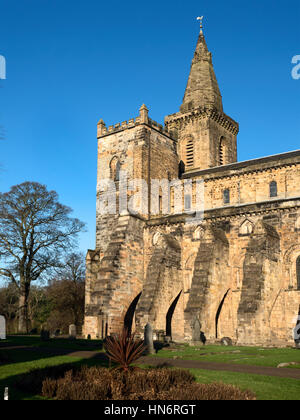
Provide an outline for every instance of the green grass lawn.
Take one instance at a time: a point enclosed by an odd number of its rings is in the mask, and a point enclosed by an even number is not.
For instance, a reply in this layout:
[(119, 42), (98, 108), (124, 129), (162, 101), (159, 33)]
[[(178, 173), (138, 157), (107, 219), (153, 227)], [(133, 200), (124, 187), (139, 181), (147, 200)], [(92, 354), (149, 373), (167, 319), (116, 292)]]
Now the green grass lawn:
[(300, 381), (295, 379), (273, 377), (260, 375), (245, 374), (230, 372), (220, 372), (195, 369), (189, 369), (195, 376), (198, 382), (202, 383), (221, 382), (228, 384), (234, 385), (243, 390), (250, 390), (254, 392), (258, 400), (300, 400)]
[[(296, 362), (300, 362), (300, 351), (296, 349), (291, 348), (275, 349), (256, 347), (229, 347), (214, 345), (210, 345), (199, 347), (193, 347), (188, 345), (184, 345), (169, 351), (167, 346), (152, 357), (161, 357), (172, 358), (176, 357), (188, 360), (195, 360), (200, 361), (226, 363), (251, 365), (273, 367), (277, 367), (280, 363)], [(296, 368), (300, 368), (300, 365), (296, 366), (290, 366)]]
[[(79, 340), (73, 341), (66, 339), (54, 339), (43, 343), (38, 336), (13, 336), (0, 343), (0, 352), (8, 359), (0, 365), (0, 402), (3, 398), (5, 386), (9, 388), (9, 399), (14, 400), (37, 400), (43, 398), (32, 393), (18, 390), (14, 385), (21, 375), (33, 370), (70, 363), (70, 367), (80, 365), (96, 365), (107, 366), (107, 362), (95, 359), (85, 359), (81, 357), (73, 357), (68, 354), (78, 351), (93, 351), (102, 352), (102, 343), (98, 341)], [(175, 351), (160, 350), (156, 355), (160, 357), (181, 357), (185, 359), (234, 363), (241, 363), (265, 366), (276, 366), (280, 363), (291, 361), (300, 361), (300, 352), (292, 349), (269, 349), (233, 347), (209, 346), (199, 348), (184, 346)], [(262, 376), (258, 375), (190, 369), (200, 383), (221, 382), (235, 385), (243, 389), (248, 389), (254, 392), (259, 399), (278, 400), (300, 400), (300, 381), (292, 379)], [(11, 350), (6, 348), (15, 346), (21, 348)], [(232, 353), (239, 350), (241, 353)], [(51, 354), (52, 350), (57, 354)]]

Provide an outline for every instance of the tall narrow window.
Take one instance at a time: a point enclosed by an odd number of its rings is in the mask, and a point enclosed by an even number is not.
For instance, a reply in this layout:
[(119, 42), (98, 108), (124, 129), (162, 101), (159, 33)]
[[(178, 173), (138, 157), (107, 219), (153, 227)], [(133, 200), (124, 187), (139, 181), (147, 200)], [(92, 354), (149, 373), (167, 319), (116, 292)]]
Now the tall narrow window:
[(186, 166), (188, 169), (194, 167), (194, 143), (192, 139), (189, 139), (186, 145)]
[(225, 189), (223, 192), (223, 200), (224, 204), (229, 204), (230, 202), (230, 191), (229, 189)]
[(162, 200), (162, 196), (163, 195), (159, 194), (159, 214), (162, 214), (163, 210)]
[(184, 210), (186, 211), (190, 211), (191, 209), (191, 196), (190, 194), (186, 194), (184, 197)]
[(116, 165), (115, 181), (119, 181), (120, 179), (120, 175), (121, 165), (119, 161), (118, 161)]
[(296, 267), (297, 283), (297, 290), (300, 290), (300, 256), (299, 256), (296, 261)]
[(278, 194), (277, 189), (277, 183), (276, 181), (272, 181), (269, 186), (270, 190), (270, 197), (277, 197)]
[(115, 181), (119, 181), (120, 179), (120, 175), (121, 165), (117, 157), (116, 156), (111, 160), (110, 167), (111, 175), (111, 179)]

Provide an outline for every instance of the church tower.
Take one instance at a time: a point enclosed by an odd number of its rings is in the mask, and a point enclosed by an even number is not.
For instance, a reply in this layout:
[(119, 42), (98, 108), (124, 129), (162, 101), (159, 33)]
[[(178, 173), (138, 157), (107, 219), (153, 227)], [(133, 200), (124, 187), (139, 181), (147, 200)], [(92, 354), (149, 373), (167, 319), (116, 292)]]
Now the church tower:
[(165, 118), (165, 124), (171, 136), (178, 141), (178, 154), (185, 167), (185, 172), (196, 170), (201, 170), (227, 164), (232, 163), (237, 161), (237, 143), (236, 139), (239, 129), (238, 124), (223, 112), (222, 98), (214, 71), (211, 52), (209, 52), (202, 29), (202, 18), (201, 21), (201, 27), (199, 36), (182, 104), (178, 113), (170, 115)]

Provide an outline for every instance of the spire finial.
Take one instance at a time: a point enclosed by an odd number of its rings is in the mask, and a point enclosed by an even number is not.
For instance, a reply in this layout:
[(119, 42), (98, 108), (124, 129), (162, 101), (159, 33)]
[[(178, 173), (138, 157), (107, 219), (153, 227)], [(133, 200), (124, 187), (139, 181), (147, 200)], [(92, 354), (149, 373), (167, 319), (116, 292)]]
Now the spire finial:
[(197, 20), (201, 21), (200, 22), (200, 33), (203, 34), (203, 20), (204, 16), (200, 16), (202, 17), (197, 17)]

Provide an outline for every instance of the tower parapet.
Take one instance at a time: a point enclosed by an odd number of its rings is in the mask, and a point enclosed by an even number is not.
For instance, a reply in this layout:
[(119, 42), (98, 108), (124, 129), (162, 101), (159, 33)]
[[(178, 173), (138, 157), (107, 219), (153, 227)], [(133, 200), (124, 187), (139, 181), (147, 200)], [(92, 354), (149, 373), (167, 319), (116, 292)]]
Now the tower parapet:
[(107, 127), (102, 119), (98, 122), (97, 129), (97, 137), (98, 139), (114, 133), (120, 132), (137, 126), (143, 124), (145, 124), (163, 134), (168, 136), (169, 134), (167, 128), (155, 121), (148, 117), (148, 108), (143, 104), (139, 111), (139, 116), (124, 121)]

